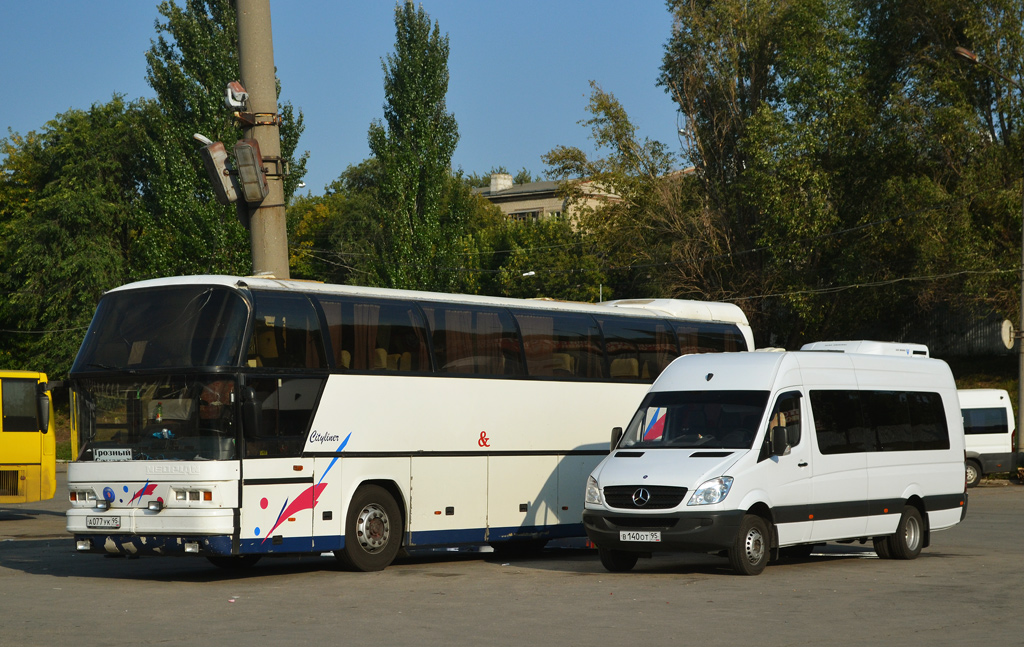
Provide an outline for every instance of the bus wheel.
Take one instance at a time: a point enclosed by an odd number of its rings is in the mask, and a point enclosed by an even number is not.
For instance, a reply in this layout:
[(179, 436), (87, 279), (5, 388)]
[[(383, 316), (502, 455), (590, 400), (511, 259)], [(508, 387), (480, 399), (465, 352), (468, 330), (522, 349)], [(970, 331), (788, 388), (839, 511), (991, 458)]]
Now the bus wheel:
[(892, 558), (897, 559), (909, 560), (917, 557), (922, 550), (924, 535), (924, 528), (920, 512), (914, 506), (906, 506), (901, 516), (896, 534), (891, 537), (889, 543), (889, 551)]
[(980, 466), (975, 460), (967, 460), (965, 464), (966, 474), (966, 483), (967, 487), (975, 487), (980, 482), (982, 475), (982, 471)]
[(253, 555), (224, 556), (217, 556), (211, 555), (207, 556), (207, 560), (216, 567), (224, 569), (233, 570), (247, 569), (255, 565), (260, 559), (261, 555)]
[(346, 522), (345, 541), (345, 548), (335, 554), (345, 566), (356, 571), (379, 571), (391, 564), (401, 547), (401, 539), (403, 526), (400, 511), (394, 499), (384, 488), (373, 485), (367, 485), (359, 488), (350, 503)]
[(739, 575), (758, 575), (763, 571), (768, 562), (770, 550), (770, 536), (766, 522), (760, 516), (747, 514), (743, 517), (737, 536), (732, 547), (728, 553), (731, 566)]
[(601, 563), (609, 572), (628, 572), (634, 567), (639, 558), (639, 554), (634, 552), (622, 551), (603, 548), (599, 547), (598, 550)]

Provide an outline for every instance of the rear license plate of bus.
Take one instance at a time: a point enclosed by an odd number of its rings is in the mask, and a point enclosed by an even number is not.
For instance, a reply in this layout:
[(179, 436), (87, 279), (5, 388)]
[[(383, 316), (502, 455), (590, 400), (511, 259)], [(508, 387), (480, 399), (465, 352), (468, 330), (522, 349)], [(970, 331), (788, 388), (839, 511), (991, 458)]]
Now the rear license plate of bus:
[(86, 519), (86, 524), (87, 528), (108, 528), (119, 529), (121, 524), (121, 520), (120, 516), (88, 516)]
[(620, 531), (620, 541), (629, 542), (661, 542), (661, 531)]

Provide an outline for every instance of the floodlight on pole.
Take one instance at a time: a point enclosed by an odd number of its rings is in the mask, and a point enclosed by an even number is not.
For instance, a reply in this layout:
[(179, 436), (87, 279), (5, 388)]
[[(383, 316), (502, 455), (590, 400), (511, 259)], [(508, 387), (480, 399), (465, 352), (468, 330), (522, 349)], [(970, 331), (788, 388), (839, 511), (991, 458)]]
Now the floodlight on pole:
[(237, 201), (238, 197), (234, 181), (227, 166), (228, 156), (224, 143), (212, 141), (199, 133), (194, 133), (193, 138), (206, 145), (200, 151), (206, 171), (218, 203), (226, 205)]
[(252, 204), (261, 202), (268, 196), (269, 188), (266, 173), (263, 167), (263, 160), (258, 142), (254, 139), (243, 139), (237, 141), (234, 147), (235, 163), (237, 168), (238, 180), (241, 190), (243, 199), (248, 203)]

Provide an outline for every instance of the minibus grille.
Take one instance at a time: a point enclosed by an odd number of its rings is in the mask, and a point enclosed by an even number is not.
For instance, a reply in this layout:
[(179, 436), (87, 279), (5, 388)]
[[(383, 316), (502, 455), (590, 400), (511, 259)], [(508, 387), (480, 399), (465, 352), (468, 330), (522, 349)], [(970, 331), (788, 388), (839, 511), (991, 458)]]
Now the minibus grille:
[(0, 496), (20, 496), (19, 487), (21, 480), (19, 470), (0, 470)]
[(636, 485), (634, 486), (610, 486), (604, 488), (605, 500), (610, 507), (624, 509), (669, 509), (677, 507), (683, 501), (688, 489), (684, 487), (660, 486), (648, 486)]
[(605, 519), (613, 526), (619, 528), (654, 528), (667, 529), (675, 527), (679, 519), (645, 516), (637, 517), (609, 517)]

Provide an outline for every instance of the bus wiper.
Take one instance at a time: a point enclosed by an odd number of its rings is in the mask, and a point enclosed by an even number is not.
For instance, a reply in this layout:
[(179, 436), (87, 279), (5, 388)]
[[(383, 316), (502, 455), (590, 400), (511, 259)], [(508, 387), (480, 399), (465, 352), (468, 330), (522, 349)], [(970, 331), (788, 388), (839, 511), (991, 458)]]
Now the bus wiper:
[(113, 366), (104, 364), (96, 363), (90, 363), (86, 366), (91, 367), (100, 368), (106, 370), (118, 370), (118, 367)]

